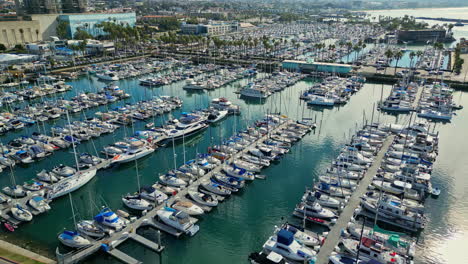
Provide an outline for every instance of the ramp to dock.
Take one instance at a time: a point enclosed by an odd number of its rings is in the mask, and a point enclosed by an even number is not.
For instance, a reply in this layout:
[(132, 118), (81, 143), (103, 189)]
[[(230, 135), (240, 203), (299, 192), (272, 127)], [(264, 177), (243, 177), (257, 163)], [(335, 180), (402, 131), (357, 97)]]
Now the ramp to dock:
[(128, 255), (117, 249), (113, 249), (106, 252), (110, 254), (110, 255), (116, 258), (124, 263), (131, 264), (139, 264), (143, 262), (141, 262)]
[(145, 246), (154, 251), (159, 253), (160, 252), (164, 249), (164, 247), (142, 236), (137, 234), (133, 234), (131, 237), (133, 240)]
[(353, 215), (355, 209), (359, 206), (360, 202), (360, 197), (364, 195), (367, 190), (367, 188), (371, 183), (379, 168), (381, 164), (385, 154), (393, 141), (394, 137), (395, 136), (391, 135), (385, 140), (372, 165), (367, 171), (358, 186), (349, 200), (349, 202), (346, 206), (341, 214), (337, 220), (335, 225), (331, 227), (330, 231), (326, 238), (325, 242), (321, 248), (317, 256), (316, 264), (325, 264), (329, 263), (329, 257), (334, 250), (340, 239), (341, 231), (342, 230), (346, 229), (348, 223)]

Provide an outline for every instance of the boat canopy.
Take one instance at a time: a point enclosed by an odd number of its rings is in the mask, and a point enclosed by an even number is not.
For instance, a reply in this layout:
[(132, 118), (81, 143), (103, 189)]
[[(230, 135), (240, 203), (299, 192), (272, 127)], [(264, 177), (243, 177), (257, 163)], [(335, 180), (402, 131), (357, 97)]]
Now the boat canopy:
[(288, 245), (292, 244), (292, 243), (294, 240), (294, 234), (288, 230), (282, 229), (278, 232), (277, 237), (277, 242), (281, 244)]

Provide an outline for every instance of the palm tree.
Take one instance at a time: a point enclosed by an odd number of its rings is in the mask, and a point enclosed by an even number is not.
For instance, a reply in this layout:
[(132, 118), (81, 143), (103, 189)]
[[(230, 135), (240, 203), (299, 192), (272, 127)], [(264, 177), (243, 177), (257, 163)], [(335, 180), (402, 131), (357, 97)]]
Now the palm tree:
[[(384, 55), (387, 57), (387, 62), (389, 65), (391, 61), (394, 56), (393, 51), (391, 49), (387, 49), (389, 50), (385, 51)], [(384, 75), (386, 72), (387, 67), (385, 67)]]
[(410, 59), (410, 68), (413, 68), (413, 62), (414, 58), (416, 55), (417, 54), (413, 51), (411, 51), (409, 55)]
[(398, 65), (399, 60), (403, 57), (403, 53), (401, 50), (399, 51), (394, 54), (394, 58), (396, 59), (395, 69), (394, 74), (396, 74), (396, 72)]
[(19, 30), (21, 38), (22, 43), (24, 44), (25, 42), (24, 35), (24, 31), (21, 27)]

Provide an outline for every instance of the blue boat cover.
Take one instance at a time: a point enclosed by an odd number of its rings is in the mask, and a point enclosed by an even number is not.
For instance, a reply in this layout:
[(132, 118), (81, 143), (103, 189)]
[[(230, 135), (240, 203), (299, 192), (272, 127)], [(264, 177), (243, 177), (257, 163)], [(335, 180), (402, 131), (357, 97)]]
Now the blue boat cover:
[(288, 245), (290, 245), (294, 240), (294, 234), (288, 230), (282, 229), (278, 232), (277, 237), (277, 242), (281, 244)]

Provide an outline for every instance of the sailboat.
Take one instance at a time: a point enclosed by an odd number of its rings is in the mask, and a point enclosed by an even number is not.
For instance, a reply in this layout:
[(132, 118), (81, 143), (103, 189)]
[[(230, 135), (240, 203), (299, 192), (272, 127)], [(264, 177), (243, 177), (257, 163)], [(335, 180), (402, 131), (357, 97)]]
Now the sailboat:
[[(91, 243), (89, 240), (79, 234), (78, 232), (74, 231), (64, 230), (63, 232), (59, 234), (58, 238), (60, 242), (66, 246), (73, 248), (81, 248), (90, 245)], [(72, 199), (71, 193), (69, 193), (70, 205), (71, 207), (74, 224), (75, 228), (77, 226), (76, 223), (75, 214)]]
[[(52, 189), (49, 191), (48, 196), (49, 199), (55, 199), (62, 196), (72, 192), (80, 188), (90, 181), (96, 175), (97, 169), (92, 167), (92, 168), (80, 171), (79, 167), (80, 168), (77, 156), (75, 143), (73, 140), (72, 143), (73, 149), (77, 171), (77, 172), (71, 176), (61, 180), (57, 183), (53, 185)], [(67, 111), (67, 115), (68, 123), (70, 124), (69, 116)]]

